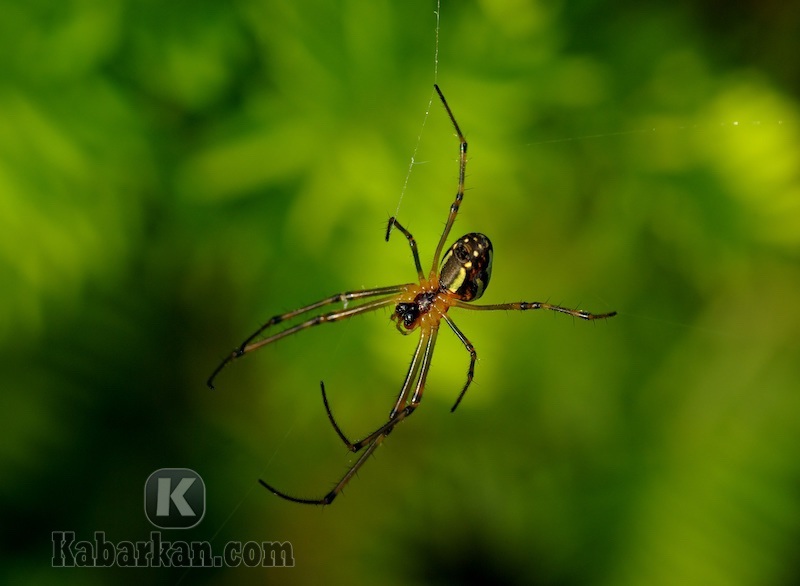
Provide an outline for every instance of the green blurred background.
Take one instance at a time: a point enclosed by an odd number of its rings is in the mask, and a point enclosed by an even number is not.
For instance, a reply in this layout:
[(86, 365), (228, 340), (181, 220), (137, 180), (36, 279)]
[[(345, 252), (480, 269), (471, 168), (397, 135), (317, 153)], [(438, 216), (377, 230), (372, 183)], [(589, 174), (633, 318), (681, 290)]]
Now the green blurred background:
[[(450, 313), (480, 352), (474, 385), (455, 414), (448, 412), (464, 380), (469, 357), (455, 337), (443, 329), (422, 408), (396, 430), (332, 506), (322, 509), (283, 502), (257, 485), (260, 477), (297, 496), (320, 497), (352, 461), (327, 422), (317, 387), (322, 378), (345, 433), (358, 437), (385, 421), (417, 338), (398, 336), (385, 311), (303, 333), (249, 357), (223, 372), (213, 393), (204, 382), (220, 359), (266, 318), (340, 291), (413, 281), (409, 250), (402, 236), (383, 242), (386, 219), (397, 212), (429, 261), (455, 190), (457, 143), (441, 105), (433, 101), (407, 188), (399, 200), (434, 83), (434, 0), (170, 2), (110, 0), (3, 1), (0, 22), (0, 386), (2, 584), (344, 583), (649, 584), (798, 584), (800, 580), (800, 302), (800, 130), (798, 123), (800, 8), (797, 3), (696, 1), (550, 2), (521, 0), (443, 1), (437, 78), (470, 142), (467, 194), (453, 234), (485, 231), (496, 247), (493, 281), (482, 302), (545, 300), (619, 316), (597, 324), (541, 313)], [(162, 467), (191, 467), (205, 479), (209, 498), (205, 520), (191, 531), (164, 531), (164, 539), (209, 539), (219, 551), (228, 540), (290, 541), (296, 558), (294, 569), (50, 569), (52, 530), (74, 531), (81, 540), (102, 529), (112, 541), (147, 539), (152, 528), (143, 514), (142, 491), (148, 474)]]

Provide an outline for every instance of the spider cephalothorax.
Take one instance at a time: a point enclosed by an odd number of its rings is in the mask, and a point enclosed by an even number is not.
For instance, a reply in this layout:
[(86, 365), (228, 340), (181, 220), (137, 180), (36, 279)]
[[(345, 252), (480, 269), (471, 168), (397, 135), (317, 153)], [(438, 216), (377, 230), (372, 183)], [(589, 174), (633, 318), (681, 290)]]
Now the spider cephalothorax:
[[(457, 192), (435, 252), (428, 277), (423, 272), (415, 239), (394, 217), (390, 218), (386, 233), (387, 242), (394, 227), (405, 236), (410, 246), (419, 282), (380, 288), (340, 293), (289, 313), (272, 317), (221, 362), (209, 378), (208, 385), (212, 388), (215, 377), (229, 363), (252, 351), (307, 328), (344, 319), (394, 305), (391, 317), (400, 332), (406, 335), (419, 328), (420, 337), (399, 394), (386, 423), (364, 438), (353, 443), (342, 433), (331, 412), (324, 386), (321, 382), (322, 396), (327, 415), (338, 436), (352, 452), (365, 450), (332, 490), (320, 498), (305, 499), (287, 495), (261, 480), (261, 484), (279, 497), (298, 503), (323, 505), (331, 503), (394, 427), (414, 412), (421, 401), (432, 358), (440, 322), (444, 321), (463, 344), (470, 357), (466, 381), (451, 410), (455, 410), (472, 382), (477, 355), (475, 348), (447, 314), (451, 307), (480, 311), (547, 309), (587, 320), (604, 319), (617, 313), (596, 314), (540, 302), (524, 302), (477, 305), (470, 304), (484, 294), (491, 276), (493, 248), (489, 239), (483, 234), (469, 233), (455, 241), (442, 258), (441, 268), (437, 274), (438, 261), (456, 217), (464, 195), (467, 143), (440, 89), (434, 85), (459, 139), (459, 172)], [(343, 309), (321, 314), (261, 339), (263, 331), (283, 322), (337, 302), (345, 304)], [(376, 297), (382, 298), (348, 308), (349, 301)]]
[[(427, 321), (438, 323), (442, 316), (457, 300), (472, 301), (481, 297), (488, 285), (491, 275), (493, 249), (490, 240), (484, 234), (470, 233), (461, 237), (452, 245), (443, 258), (439, 274), (407, 287), (406, 291), (400, 296), (391, 319), (396, 321), (397, 329), (405, 336)], [(429, 321), (424, 319), (429, 312), (434, 312)]]

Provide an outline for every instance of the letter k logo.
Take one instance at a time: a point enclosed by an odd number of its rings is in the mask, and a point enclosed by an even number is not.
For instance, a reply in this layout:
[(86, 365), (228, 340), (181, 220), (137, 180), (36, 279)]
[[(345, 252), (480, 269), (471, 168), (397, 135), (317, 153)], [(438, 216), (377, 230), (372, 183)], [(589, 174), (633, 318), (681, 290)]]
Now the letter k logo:
[(148, 478), (145, 484), (144, 499), (145, 514), (150, 522), (157, 527), (165, 529), (190, 528), (196, 526), (202, 519), (205, 513), (205, 486), (203, 480), (195, 471), (184, 468), (165, 468), (153, 472)]
[(156, 515), (160, 517), (168, 516), (170, 511), (170, 500), (174, 503), (181, 516), (195, 516), (195, 513), (184, 497), (185, 493), (194, 483), (196, 479), (192, 478), (184, 477), (178, 483), (174, 490), (170, 493), (171, 482), (171, 478), (158, 478), (158, 487), (157, 508)]

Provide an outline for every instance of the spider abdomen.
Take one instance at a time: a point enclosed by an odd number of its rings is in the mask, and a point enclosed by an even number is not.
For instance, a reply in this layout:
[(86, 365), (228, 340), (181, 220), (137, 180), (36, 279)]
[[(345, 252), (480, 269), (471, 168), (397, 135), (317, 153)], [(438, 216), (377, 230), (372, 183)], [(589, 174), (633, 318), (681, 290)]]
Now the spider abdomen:
[(488, 285), (491, 275), (493, 250), (492, 245), (487, 236), (479, 233), (470, 233), (459, 238), (451, 247), (443, 258), (439, 278), (441, 288), (449, 292), (461, 300), (470, 301), (480, 298)]

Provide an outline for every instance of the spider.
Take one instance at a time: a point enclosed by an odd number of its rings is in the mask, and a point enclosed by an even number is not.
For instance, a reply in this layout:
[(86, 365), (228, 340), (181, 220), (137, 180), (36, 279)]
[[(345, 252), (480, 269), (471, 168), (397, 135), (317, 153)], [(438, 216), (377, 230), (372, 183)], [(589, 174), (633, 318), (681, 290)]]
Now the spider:
[[(441, 322), (445, 322), (467, 350), (470, 360), (465, 383), (451, 409), (455, 411), (468, 389), (473, 379), (477, 353), (473, 345), (447, 314), (451, 307), (477, 311), (516, 310), (550, 310), (586, 320), (606, 319), (616, 315), (615, 311), (599, 315), (542, 302), (518, 302), (483, 305), (471, 305), (485, 293), (491, 277), (493, 247), (488, 237), (479, 233), (469, 233), (457, 239), (444, 255), (438, 272), (439, 259), (456, 218), (464, 195), (467, 154), (467, 142), (440, 88), (434, 86), (459, 139), (459, 163), (457, 191), (433, 257), (431, 269), (427, 276), (423, 271), (416, 242), (412, 234), (393, 217), (389, 219), (385, 237), (387, 243), (394, 228), (400, 231), (409, 243), (419, 282), (378, 288), (339, 293), (293, 311), (270, 318), (219, 364), (208, 380), (207, 385), (213, 390), (215, 377), (229, 363), (251, 352), (308, 328), (342, 320), (390, 306), (395, 306), (391, 317), (400, 333), (407, 335), (418, 329), (420, 336), (399, 394), (386, 422), (361, 440), (352, 443), (341, 430), (332, 413), (325, 390), (324, 381), (320, 383), (323, 403), (329, 420), (337, 434), (350, 451), (362, 453), (333, 489), (320, 498), (299, 498), (286, 494), (260, 479), (262, 486), (283, 499), (301, 504), (326, 505), (332, 502), (382, 442), (398, 424), (415, 412), (422, 399)], [(283, 322), (338, 302), (345, 308), (318, 315), (257, 341), (264, 331)], [(349, 308), (348, 301), (380, 298)]]

